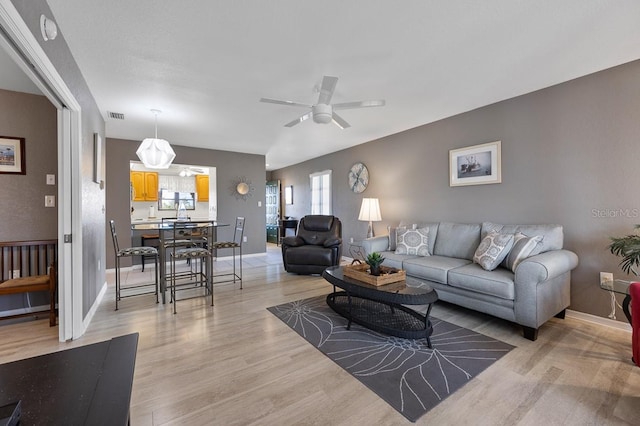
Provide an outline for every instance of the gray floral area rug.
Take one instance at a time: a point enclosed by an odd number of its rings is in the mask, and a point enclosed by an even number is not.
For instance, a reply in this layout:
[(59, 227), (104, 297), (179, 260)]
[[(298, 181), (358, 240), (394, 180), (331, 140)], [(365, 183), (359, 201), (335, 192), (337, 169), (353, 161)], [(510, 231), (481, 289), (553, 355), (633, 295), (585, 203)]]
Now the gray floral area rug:
[(275, 315), (310, 343), (360, 381), (408, 419), (413, 422), (510, 351), (513, 346), (435, 318), (431, 318), (434, 329), (431, 339), (433, 349), (428, 349), (425, 339), (415, 340), (399, 338), (378, 333), (353, 323), (350, 330), (346, 330), (347, 320), (333, 311), (326, 303), (325, 295), (267, 308)]

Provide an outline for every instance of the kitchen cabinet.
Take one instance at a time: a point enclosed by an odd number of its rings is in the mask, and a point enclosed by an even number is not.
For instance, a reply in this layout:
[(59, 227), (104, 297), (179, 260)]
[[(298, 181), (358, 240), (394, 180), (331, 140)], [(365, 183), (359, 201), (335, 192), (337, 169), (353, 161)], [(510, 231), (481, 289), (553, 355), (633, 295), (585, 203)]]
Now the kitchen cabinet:
[(131, 191), (131, 197), (132, 201), (158, 201), (158, 172), (152, 172), (130, 171)]
[(195, 182), (197, 197), (197, 202), (209, 202), (209, 175), (195, 175)]

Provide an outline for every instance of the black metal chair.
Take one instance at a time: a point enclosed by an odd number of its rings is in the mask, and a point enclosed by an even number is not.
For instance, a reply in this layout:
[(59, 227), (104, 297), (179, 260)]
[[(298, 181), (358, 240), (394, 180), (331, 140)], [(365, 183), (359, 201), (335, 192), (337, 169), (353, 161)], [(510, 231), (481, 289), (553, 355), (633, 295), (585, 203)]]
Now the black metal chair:
[[(180, 300), (196, 297), (211, 296), (211, 307), (214, 304), (212, 278), (213, 266), (212, 261), (213, 257), (208, 242), (213, 229), (213, 221), (173, 221), (172, 226), (172, 240), (181, 244), (174, 243), (170, 247), (170, 270), (168, 287), (170, 291), (170, 299), (173, 304), (174, 314), (177, 313), (177, 292), (182, 290), (197, 291), (199, 287), (204, 290), (204, 294), (191, 295)], [(176, 262), (180, 260), (189, 260), (189, 267), (184, 271), (178, 271)]]
[[(230, 277), (227, 279), (213, 281), (216, 284), (227, 282), (233, 282), (240, 281), (240, 289), (242, 289), (242, 249), (243, 235), (245, 223), (245, 217), (237, 217), (235, 223), (234, 236), (232, 241), (218, 241), (210, 243), (211, 249), (216, 251), (222, 249), (232, 249), (233, 273), (221, 273), (213, 275), (215, 278), (224, 277)], [(239, 249), (239, 273), (237, 272), (236, 265), (236, 249)]]
[[(115, 224), (114, 220), (110, 220), (110, 226), (115, 255), (116, 274), (115, 310), (118, 310), (118, 303), (122, 298), (127, 297), (137, 296), (155, 293), (156, 297), (156, 303), (159, 303), (158, 295), (159, 293), (159, 254), (156, 248), (147, 246), (141, 247), (133, 247), (122, 249), (119, 248)], [(134, 284), (123, 287), (121, 281), (121, 272), (120, 259), (124, 257), (132, 257), (134, 256), (153, 256), (155, 264), (155, 283), (150, 283)], [(122, 291), (144, 288), (154, 286), (154, 291), (131, 291), (130, 294), (123, 295)]]

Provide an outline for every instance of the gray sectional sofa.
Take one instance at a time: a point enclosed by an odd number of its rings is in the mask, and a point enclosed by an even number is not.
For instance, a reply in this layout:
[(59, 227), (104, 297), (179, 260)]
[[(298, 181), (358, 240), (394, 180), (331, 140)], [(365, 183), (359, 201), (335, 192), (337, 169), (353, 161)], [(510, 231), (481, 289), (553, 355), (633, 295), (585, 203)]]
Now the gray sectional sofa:
[[(390, 228), (391, 242), (389, 235), (367, 239), (362, 243), (366, 253), (379, 252), (386, 258), (383, 265), (404, 269), (407, 275), (424, 281), (437, 290), (439, 299), (514, 322), (522, 326), (527, 339), (536, 340), (539, 327), (553, 316), (564, 317), (565, 309), (570, 305), (570, 283), (571, 271), (578, 265), (578, 258), (573, 252), (563, 249), (563, 228), (558, 225), (502, 225), (491, 223), (468, 224), (442, 222), (419, 224), (416, 228), (427, 234), (422, 243), (428, 245), (428, 254), (422, 249), (421, 255), (407, 254), (396, 254), (395, 240), (396, 228)], [(474, 261), (474, 254), (478, 258), (477, 250), (481, 242), (490, 241), (484, 237), (508, 234), (520, 237), (534, 237), (533, 249), (511, 269), (515, 265), (504, 260), (494, 270), (487, 270)], [(507, 248), (515, 250), (515, 244)]]

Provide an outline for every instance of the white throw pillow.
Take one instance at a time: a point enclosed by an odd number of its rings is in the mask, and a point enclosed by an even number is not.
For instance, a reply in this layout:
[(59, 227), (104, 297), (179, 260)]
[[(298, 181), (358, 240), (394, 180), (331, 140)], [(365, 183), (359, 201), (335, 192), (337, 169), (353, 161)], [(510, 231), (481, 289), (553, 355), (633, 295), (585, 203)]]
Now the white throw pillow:
[(531, 255), (533, 251), (542, 240), (544, 236), (539, 236), (529, 237), (522, 233), (519, 232), (514, 235), (514, 240), (513, 245), (507, 256), (504, 259), (501, 265), (506, 268), (514, 272), (519, 263)]
[(430, 256), (428, 242), (429, 232), (429, 228), (421, 228), (413, 230), (403, 229), (399, 228), (397, 231), (397, 241), (395, 254), (413, 255), (422, 256)]
[(514, 234), (502, 234), (491, 230), (483, 239), (474, 254), (473, 261), (478, 264), (484, 269), (490, 271), (494, 270), (504, 259), (509, 253), (513, 244), (514, 238)]

